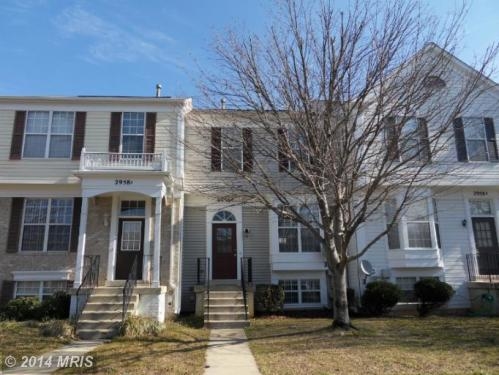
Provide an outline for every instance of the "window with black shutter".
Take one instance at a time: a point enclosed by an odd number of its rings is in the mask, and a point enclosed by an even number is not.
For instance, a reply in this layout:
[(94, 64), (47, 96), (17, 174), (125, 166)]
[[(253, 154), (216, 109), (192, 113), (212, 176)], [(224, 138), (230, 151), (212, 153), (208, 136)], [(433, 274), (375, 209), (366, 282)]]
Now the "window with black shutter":
[(457, 155), (458, 161), (498, 161), (498, 155), (494, 124), (492, 118), (470, 117), (463, 117), (454, 120), (454, 131)]

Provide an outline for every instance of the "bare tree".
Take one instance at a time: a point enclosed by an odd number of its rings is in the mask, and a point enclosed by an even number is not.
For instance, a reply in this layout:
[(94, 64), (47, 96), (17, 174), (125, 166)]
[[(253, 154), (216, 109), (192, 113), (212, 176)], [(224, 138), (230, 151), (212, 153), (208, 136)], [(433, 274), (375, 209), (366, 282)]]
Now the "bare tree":
[[(265, 36), (240, 35), (236, 32), (227, 32), (213, 44), (219, 70), (203, 75), (203, 89), (212, 107), (223, 97), (227, 102), (227, 110), (200, 110), (190, 115), (190, 125), (205, 141), (187, 143), (187, 147), (211, 161), (212, 170), (221, 172), (220, 178), (212, 176), (207, 183), (197, 185), (198, 189), (216, 196), (219, 200), (257, 204), (275, 212), (281, 220), (300, 224), (314, 241), (319, 242), (330, 272), (334, 310), (333, 326), (347, 328), (351, 326), (348, 309), (346, 274), (347, 264), (365, 254), (373, 244), (388, 233), (408, 206), (421, 198), (422, 187), (427, 187), (440, 177), (452, 173), (456, 153), (447, 146), (453, 134), (453, 120), (484, 90), (492, 89), (493, 83), (486, 78), (492, 60), (496, 54), (496, 47), (491, 47), (473, 70), (453, 58), (465, 11), (464, 7), (456, 11), (451, 18), (442, 21), (430, 16), (421, 9), (418, 1), (358, 1), (342, 12), (329, 2), (317, 3), (288, 0), (280, 4), (272, 25)], [(385, 203), (396, 195), (400, 198), (391, 207), (386, 227), (361, 248), (354, 243), (355, 233), (361, 226), (385, 212)]]

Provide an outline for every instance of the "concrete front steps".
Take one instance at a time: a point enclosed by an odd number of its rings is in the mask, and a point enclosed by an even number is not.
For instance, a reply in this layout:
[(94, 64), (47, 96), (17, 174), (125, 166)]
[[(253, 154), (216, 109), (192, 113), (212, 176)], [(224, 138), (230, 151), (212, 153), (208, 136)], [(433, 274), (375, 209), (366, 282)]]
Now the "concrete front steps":
[(210, 285), (209, 300), (208, 306), (208, 293), (205, 291), (204, 312), (204, 322), (206, 327), (212, 329), (235, 328), (243, 328), (249, 326), (249, 322), (246, 318), (243, 294), (240, 286), (236, 285), (218, 284)]
[[(111, 338), (119, 333), (122, 321), (123, 297), (123, 286), (106, 286), (95, 288), (89, 298), (78, 321), (76, 333), (79, 338), (84, 340), (105, 339)], [(128, 309), (129, 312), (134, 310), (138, 302), (138, 294), (132, 294)]]

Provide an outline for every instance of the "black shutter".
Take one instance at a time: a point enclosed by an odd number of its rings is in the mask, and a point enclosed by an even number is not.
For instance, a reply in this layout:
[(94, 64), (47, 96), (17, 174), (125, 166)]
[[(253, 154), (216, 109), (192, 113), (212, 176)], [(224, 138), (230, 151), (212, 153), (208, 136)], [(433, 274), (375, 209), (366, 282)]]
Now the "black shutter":
[(286, 132), (284, 128), (279, 128), (278, 130), (277, 128), (278, 140), (277, 139), (278, 147), (278, 156), (279, 168), (279, 172), (287, 171), (289, 163), (288, 164), (288, 159), (286, 156), (285, 150), (286, 138)]
[(494, 123), (492, 118), (484, 118), (485, 127), (488, 147), (489, 156), (489, 160), (492, 161), (498, 161), (498, 153), (496, 140), (496, 136), (495, 132)]
[(23, 141), (25, 125), (26, 117), (26, 111), (16, 111), (14, 120), (12, 137), (11, 141), (10, 160), (20, 160), (22, 156)]
[(155, 149), (155, 132), (156, 128), (157, 114), (153, 112), (148, 112), (146, 115), (145, 138), (145, 153), (154, 153)]
[(243, 134), (243, 172), (252, 172), (253, 168), (253, 144), (252, 129), (248, 128), (243, 128), (242, 132)]
[(7, 241), (7, 246), (6, 253), (14, 253), (18, 252), (19, 247), (19, 243), (21, 231), (24, 201), (24, 198), (14, 197), (16, 198), (12, 198), (11, 205), (10, 220), (9, 225), (9, 229)]
[(110, 127), (109, 144), (109, 152), (113, 152), (118, 153), (119, 151), (121, 140), (121, 120), (122, 112), (112, 112), (111, 115)]
[(399, 132), (396, 124), (395, 117), (389, 117), (384, 120), (385, 124), (385, 139), (388, 156), (389, 160), (400, 160), (399, 139)]
[(466, 145), (464, 130), (464, 126), (462, 118), (456, 118), (453, 122), (455, 140), (457, 155), (457, 160), (463, 162), (468, 161)]
[(221, 143), (222, 139), (221, 128), (217, 127), (213, 127), (211, 130), (211, 171), (221, 171)]
[(0, 297), (0, 306), (4, 305), (12, 299), (14, 298), (14, 290), (15, 282), (11, 280), (3, 280), (2, 285), (2, 287)]
[(76, 196), (74, 199), (73, 211), (72, 226), (71, 230), (70, 251), (72, 252), (76, 252), (78, 247), (79, 234), (80, 220), (81, 212), (82, 198)]
[(420, 157), (422, 161), (427, 162), (431, 162), (431, 152), (429, 136), (427, 123), (424, 118), (418, 118), (418, 130), (420, 149)]
[(73, 142), (73, 151), (72, 160), (80, 160), (81, 152), (84, 145), (85, 128), (86, 118), (86, 112), (76, 112), (75, 117), (74, 133)]

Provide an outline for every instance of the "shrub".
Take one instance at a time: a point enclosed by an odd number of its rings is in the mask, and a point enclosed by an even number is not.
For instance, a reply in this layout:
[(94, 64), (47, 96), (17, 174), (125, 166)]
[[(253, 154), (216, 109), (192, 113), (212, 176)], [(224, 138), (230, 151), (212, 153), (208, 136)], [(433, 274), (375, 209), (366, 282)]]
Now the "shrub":
[(7, 319), (21, 321), (37, 319), (40, 319), (41, 310), (40, 308), (41, 304), (38, 298), (32, 297), (21, 297), (9, 301), (2, 309), (2, 315)]
[(401, 296), (401, 289), (396, 285), (386, 281), (375, 281), (367, 284), (365, 291), (362, 297), (362, 307), (368, 314), (376, 316), (389, 312), (391, 308), (397, 304)]
[(39, 329), (40, 335), (47, 337), (57, 337), (68, 338), (72, 337), (73, 328), (67, 320), (50, 320), (40, 324)]
[(417, 309), (420, 316), (426, 316), (433, 310), (448, 302), (454, 293), (454, 291), (450, 285), (435, 278), (420, 279), (414, 286), (415, 295), (419, 302)]
[(268, 284), (260, 284), (256, 285), (255, 298), (254, 296), (255, 303), (255, 307), (257, 311), (264, 312), (268, 314), (282, 312), (283, 308), (284, 300), (284, 292), (282, 287), (278, 285)]
[(44, 299), (40, 307), (41, 312), (40, 313), (41, 318), (48, 319), (66, 319), (69, 317), (70, 301), (70, 295), (63, 291), (59, 291), (48, 297)]
[(121, 328), (121, 334), (126, 337), (157, 336), (164, 328), (163, 324), (152, 318), (133, 315), (128, 315), (125, 320)]

